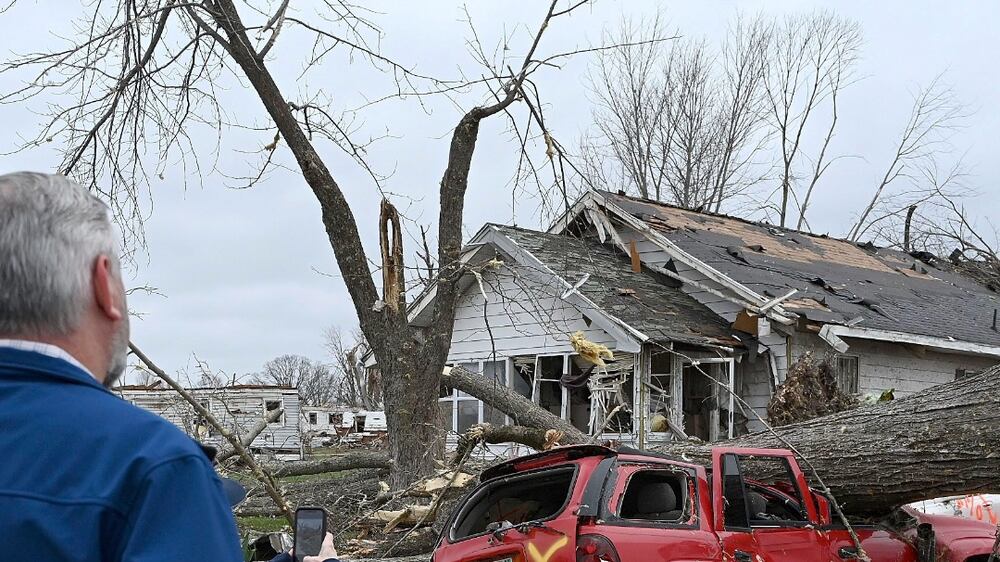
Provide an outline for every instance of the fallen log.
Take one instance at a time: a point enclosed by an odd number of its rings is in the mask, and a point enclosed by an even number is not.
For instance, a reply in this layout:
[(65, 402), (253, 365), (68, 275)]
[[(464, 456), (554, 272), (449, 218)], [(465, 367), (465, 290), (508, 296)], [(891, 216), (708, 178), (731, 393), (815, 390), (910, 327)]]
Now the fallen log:
[(274, 476), (279, 477), (310, 475), (349, 470), (372, 468), (390, 468), (392, 463), (388, 457), (383, 454), (364, 452), (356, 452), (333, 456), (317, 460), (290, 462), (274, 467), (273, 472)]
[(585, 440), (573, 440), (557, 430), (505, 425), (501, 426), (485, 423), (473, 426), (459, 437), (454, 457), (453, 464), (461, 462), (477, 444), (482, 443), (494, 444), (505, 443), (516, 443), (525, 445), (539, 451), (546, 450), (555, 446), (581, 443)]
[(701, 463), (710, 463), (712, 446), (787, 448), (791, 444), (817, 471), (847, 514), (863, 516), (882, 515), (901, 505), (931, 498), (967, 493), (1000, 492), (1000, 369), (999, 365), (980, 374), (930, 388), (909, 397), (862, 407), (776, 428), (773, 433), (765, 431), (714, 444), (688, 443), (668, 443), (657, 450)]

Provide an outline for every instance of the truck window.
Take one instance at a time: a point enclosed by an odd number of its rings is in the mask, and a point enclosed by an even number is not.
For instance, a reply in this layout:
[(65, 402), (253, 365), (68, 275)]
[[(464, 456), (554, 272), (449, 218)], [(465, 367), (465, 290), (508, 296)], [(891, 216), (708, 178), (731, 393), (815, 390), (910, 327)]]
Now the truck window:
[(787, 459), (783, 457), (743, 455), (725, 455), (724, 470), (726, 475), (724, 496), (727, 502), (726, 523), (729, 527), (729, 505), (734, 505), (734, 523), (743, 523), (735, 518), (735, 504), (745, 503), (746, 517), (750, 527), (796, 526), (808, 522), (808, 517), (803, 505), (801, 495), (793, 473)]
[(736, 455), (727, 454), (722, 456), (722, 477), (724, 512), (724, 522), (727, 529), (731, 530), (738, 529), (749, 530), (749, 517), (745, 490)]
[(458, 540), (484, 533), (491, 523), (507, 521), (515, 525), (526, 522), (547, 520), (562, 512), (569, 500), (576, 471), (574, 467), (569, 466), (498, 479), (482, 487), (467, 501), (452, 525), (451, 540)]
[(686, 476), (682, 473), (664, 470), (646, 470), (634, 473), (629, 480), (619, 508), (619, 517), (626, 519), (671, 522), (678, 522), (682, 521), (687, 503), (687, 491)]

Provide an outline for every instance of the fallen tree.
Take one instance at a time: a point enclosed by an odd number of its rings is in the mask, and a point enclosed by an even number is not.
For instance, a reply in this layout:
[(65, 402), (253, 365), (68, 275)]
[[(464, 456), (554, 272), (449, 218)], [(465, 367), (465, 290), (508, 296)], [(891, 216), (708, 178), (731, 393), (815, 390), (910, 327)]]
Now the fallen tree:
[[(488, 405), (510, 416), (516, 426), (544, 430), (551, 429), (562, 433), (561, 444), (583, 443), (589, 438), (569, 422), (536, 405), (529, 399), (488, 378), (460, 367), (445, 367), (442, 377), (442, 384), (460, 390), (481, 400)], [(537, 438), (537, 434), (531, 434), (533, 438)], [(533, 443), (525, 443), (531, 447)]]
[[(866, 406), (714, 444), (720, 446), (786, 448), (790, 445), (813, 466), (847, 513), (855, 515), (880, 515), (907, 503), (956, 494), (1000, 491), (1000, 369), (999, 365), (980, 374), (930, 388), (909, 397)], [(658, 450), (702, 463), (710, 462), (711, 447), (705, 444), (689, 443), (669, 443)]]
[(383, 454), (364, 452), (358, 452), (333, 456), (317, 460), (291, 462), (283, 463), (273, 468), (273, 476), (280, 477), (300, 476), (369, 468), (386, 469), (391, 467), (391, 461), (387, 455)]
[[(881, 515), (900, 505), (931, 498), (972, 492), (1000, 491), (1000, 365), (977, 375), (927, 389), (905, 398), (865, 406), (713, 444), (693, 442), (672, 442), (657, 449), (703, 465), (710, 463), (712, 446), (793, 448), (811, 464), (849, 515)], [(586, 442), (588, 438), (574, 427), (505, 387), (496, 385), (486, 378), (456, 367), (445, 374), (445, 382), (514, 417), (523, 428), (477, 426), (465, 439), (492, 442), (512, 441), (535, 447), (545, 442), (545, 431), (551, 429), (564, 432), (558, 441), (562, 445)]]

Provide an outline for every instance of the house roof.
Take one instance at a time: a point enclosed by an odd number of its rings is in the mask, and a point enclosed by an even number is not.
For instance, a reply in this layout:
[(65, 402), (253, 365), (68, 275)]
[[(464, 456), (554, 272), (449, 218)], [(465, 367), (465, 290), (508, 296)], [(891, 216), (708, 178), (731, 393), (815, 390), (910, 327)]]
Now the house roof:
[(1000, 309), (1000, 296), (966, 277), (934, 266), (935, 260), (923, 261), (903, 252), (719, 215), (692, 211), (660, 203), (603, 191), (599, 194), (617, 207), (648, 225), (688, 254), (761, 295), (777, 297), (797, 288), (798, 293), (782, 307), (819, 323), (846, 324), (860, 317), (860, 327), (957, 340), (993, 346), (1000, 346), (1000, 332), (993, 329), (994, 310)]
[(500, 233), (531, 254), (554, 273), (573, 286), (585, 276), (589, 276), (576, 290), (593, 302), (603, 311), (646, 335), (652, 341), (671, 341), (695, 344), (739, 345), (730, 326), (706, 307), (683, 292), (673, 280), (645, 268), (639, 273), (632, 271), (630, 259), (619, 250), (596, 240), (565, 235), (551, 234), (503, 225), (490, 225)]

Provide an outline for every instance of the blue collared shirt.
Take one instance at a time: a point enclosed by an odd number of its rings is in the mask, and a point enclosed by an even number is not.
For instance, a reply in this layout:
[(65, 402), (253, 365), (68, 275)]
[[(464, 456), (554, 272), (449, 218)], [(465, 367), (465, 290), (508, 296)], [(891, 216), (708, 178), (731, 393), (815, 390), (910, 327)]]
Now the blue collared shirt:
[(189, 561), (242, 562), (242, 556), (235, 523), (215, 471), (197, 444), (166, 420), (130, 404), (104, 389), (88, 372), (62, 358), (27, 350), (0, 346), (0, 480), (0, 537), (11, 542), (4, 552), (4, 562), (184, 562)]

